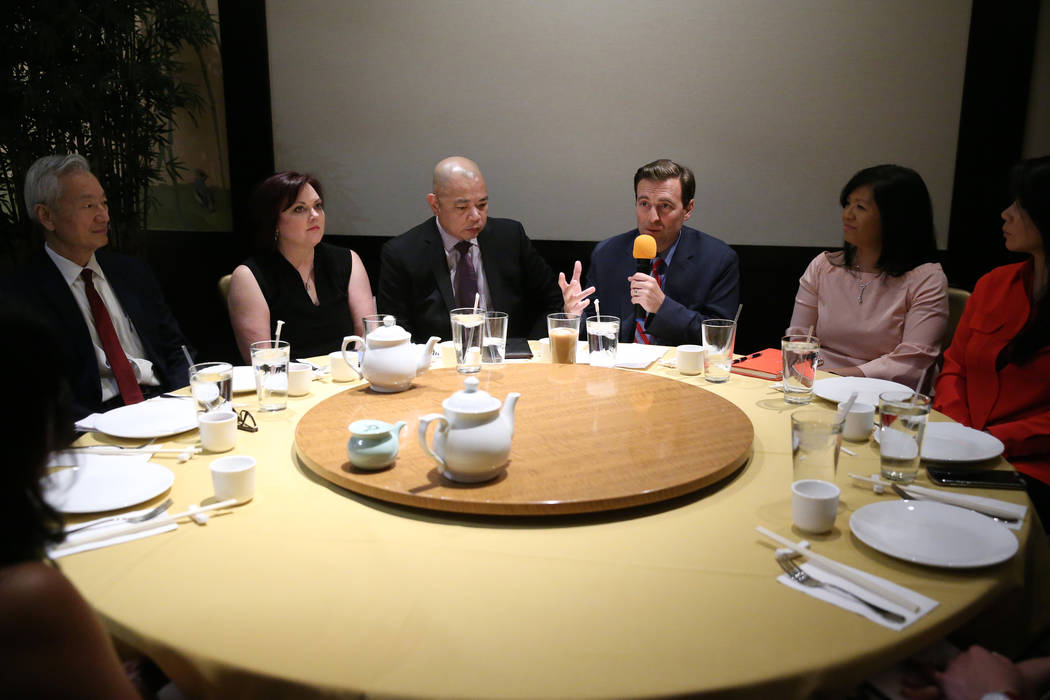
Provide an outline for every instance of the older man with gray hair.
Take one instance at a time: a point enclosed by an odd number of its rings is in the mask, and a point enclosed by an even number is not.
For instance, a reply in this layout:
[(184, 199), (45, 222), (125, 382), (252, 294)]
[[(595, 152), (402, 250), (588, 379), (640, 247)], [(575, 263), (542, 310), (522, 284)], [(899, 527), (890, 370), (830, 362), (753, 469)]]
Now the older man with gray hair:
[(451, 339), (450, 310), (473, 305), (477, 293), (485, 310), (508, 312), (508, 336), (516, 338), (536, 338), (546, 335), (546, 313), (561, 311), (562, 302), (552, 269), (534, 249), (519, 221), (487, 217), (489, 200), (485, 183), (477, 163), (456, 155), (440, 161), (433, 171), (433, 191), (425, 197), (434, 216), (382, 246), (381, 269), (377, 305), (380, 313), (393, 314), (416, 339), (423, 340), (432, 335)]
[(187, 361), (180, 347), (187, 343), (150, 270), (139, 260), (101, 249), (108, 243), (109, 215), (105, 192), (83, 156), (73, 154), (41, 157), (27, 171), (24, 191), (28, 216), (43, 230), (44, 246), (13, 275), (3, 280), (2, 286), (8, 296), (27, 305), (63, 333), (67, 359), (64, 369), (72, 386), (74, 417), (79, 418), (87, 414), (141, 401), (145, 397), (188, 384)]

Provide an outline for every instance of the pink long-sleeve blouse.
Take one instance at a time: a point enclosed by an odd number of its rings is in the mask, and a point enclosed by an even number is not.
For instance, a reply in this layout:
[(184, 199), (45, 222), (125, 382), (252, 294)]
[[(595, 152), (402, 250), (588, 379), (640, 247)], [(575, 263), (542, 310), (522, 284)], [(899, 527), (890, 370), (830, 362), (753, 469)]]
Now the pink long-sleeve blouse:
[(833, 263), (843, 260), (841, 251), (821, 253), (810, 263), (801, 279), (788, 334), (802, 334), (813, 324), (815, 335), (819, 338), (825, 371), (856, 365), (865, 376), (895, 381), (914, 387), (937, 357), (948, 317), (947, 280), (939, 263), (925, 263), (898, 277), (880, 273), (861, 273)]

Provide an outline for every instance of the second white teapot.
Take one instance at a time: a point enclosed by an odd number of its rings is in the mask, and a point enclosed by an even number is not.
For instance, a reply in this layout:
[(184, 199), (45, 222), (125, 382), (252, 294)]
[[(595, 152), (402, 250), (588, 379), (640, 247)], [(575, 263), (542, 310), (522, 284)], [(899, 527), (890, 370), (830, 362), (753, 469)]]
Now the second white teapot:
[(355, 335), (345, 337), (341, 347), (342, 356), (353, 370), (354, 366), (346, 347), (352, 342), (360, 342), (364, 347), (360, 375), (369, 382), (375, 391), (389, 393), (404, 391), (411, 386), (413, 378), (424, 373), (430, 366), (433, 346), (440, 339), (433, 335), (424, 346), (411, 344), (411, 335), (402, 327), (395, 325), (395, 317), (387, 315), (383, 320), (383, 326), (370, 331), (364, 339)]

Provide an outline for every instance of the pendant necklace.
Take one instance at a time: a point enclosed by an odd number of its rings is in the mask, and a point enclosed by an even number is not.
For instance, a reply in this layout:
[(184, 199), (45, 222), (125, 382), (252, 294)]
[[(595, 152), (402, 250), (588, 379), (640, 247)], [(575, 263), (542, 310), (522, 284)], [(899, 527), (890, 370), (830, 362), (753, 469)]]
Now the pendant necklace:
[(863, 295), (865, 290), (871, 283), (876, 280), (872, 279), (867, 282), (859, 282), (859, 292), (857, 300), (859, 305), (863, 303)]

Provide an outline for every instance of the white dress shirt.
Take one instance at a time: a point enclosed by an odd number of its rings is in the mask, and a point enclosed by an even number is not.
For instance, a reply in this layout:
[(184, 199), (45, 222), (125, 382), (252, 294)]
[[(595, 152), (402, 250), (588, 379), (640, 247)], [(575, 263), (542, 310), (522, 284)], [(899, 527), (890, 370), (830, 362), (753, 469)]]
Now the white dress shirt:
[[(479, 308), (487, 310), (493, 310), (490, 304), (491, 298), (481, 259), (480, 248), (476, 238), (468, 240), (471, 245), (468, 253), (477, 275), (477, 285), (480, 296)], [(455, 294), (457, 268), (461, 255), (455, 247), (461, 240), (447, 233), (441, 225), (439, 220), (435, 218), (438, 230), (441, 237), (449, 268), (453, 292)]]
[[(85, 267), (93, 271), (93, 284), (109, 313), (119, 341), (130, 363), (140, 385), (159, 386), (151, 361), (145, 359), (145, 350), (131, 321), (127, 316), (93, 254)], [(102, 402), (119, 395), (119, 389), (98, 335), (86, 293), (85, 285), (81, 275), (83, 268), (55, 252), (45, 244), (45, 250), (70, 288), (74, 298), (85, 320), (93, 344), (101, 380)]]

